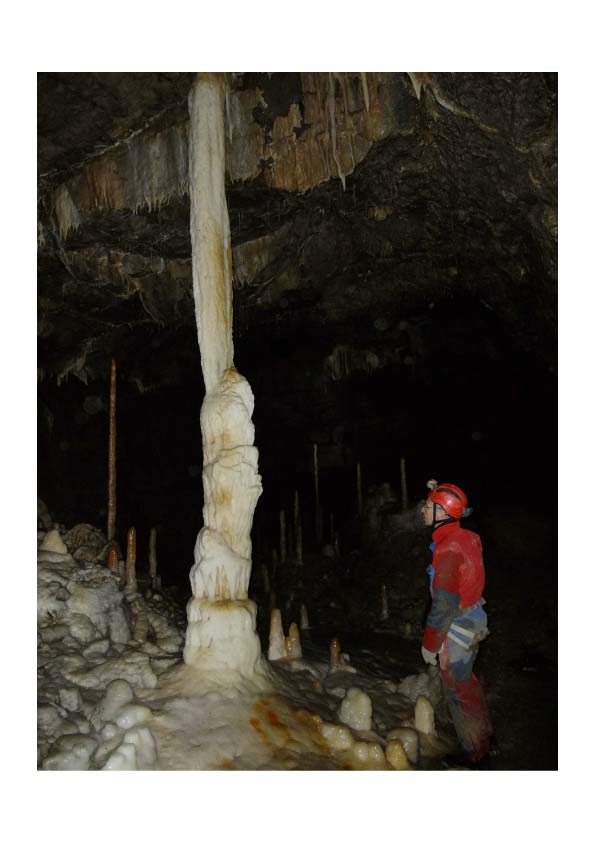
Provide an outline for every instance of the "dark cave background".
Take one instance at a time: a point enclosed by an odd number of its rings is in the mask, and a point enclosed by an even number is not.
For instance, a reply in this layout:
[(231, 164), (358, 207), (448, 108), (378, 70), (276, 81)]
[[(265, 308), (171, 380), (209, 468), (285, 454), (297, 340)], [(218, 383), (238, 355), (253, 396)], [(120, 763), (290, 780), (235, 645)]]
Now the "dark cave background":
[[(400, 494), (400, 458), (405, 457), (410, 502), (424, 498), (426, 480), (431, 476), (463, 486), (474, 509), (474, 522), (492, 521), (501, 513), (522, 510), (544, 526), (555, 523), (557, 506), (556, 451), (551, 447), (556, 435), (556, 380), (533, 356), (514, 347), (493, 313), (472, 300), (452, 300), (420, 315), (429, 351), (413, 372), (392, 365), (371, 373), (357, 372), (343, 381), (326, 380), (323, 401), (318, 393), (323, 376), (316, 363), (330, 348), (325, 336), (275, 331), (253, 337), (247, 334), (235, 343), (236, 364), (252, 385), (256, 398), (254, 418), (264, 490), (255, 514), (255, 541), (277, 546), (279, 509), (284, 508), (291, 520), (294, 489), (300, 490), (306, 550), (315, 550), (314, 519), (313, 444), (317, 441), (321, 506), (327, 514), (332, 510), (338, 532), (352, 536), (356, 507), (356, 462), (361, 462), (363, 490), (387, 481)], [(182, 383), (143, 393), (126, 380), (127, 359), (118, 362), (118, 538), (123, 547), (128, 526), (137, 526), (140, 552), (152, 526), (157, 526), (164, 581), (186, 587), (195, 539), (202, 522), (202, 458), (199, 416), (204, 393), (196, 335), (190, 328), (182, 340), (197, 359)], [(72, 377), (59, 386), (49, 379), (40, 383), (38, 412), (39, 496), (52, 502), (52, 516), (60, 523), (88, 522), (105, 530), (107, 483), (107, 449), (109, 388), (107, 380), (87, 385)], [(543, 560), (553, 570), (553, 554)]]
[[(418, 101), (407, 73), (368, 74), (381, 103), (374, 117), (384, 130), (341, 186), (337, 177), (293, 191), (270, 186), (271, 160), (262, 160), (258, 176), (229, 182), (228, 200), (236, 276), (234, 311), (235, 364), (255, 392), (254, 421), (263, 489), (254, 520), (251, 595), (259, 605), (259, 631), (266, 642), (270, 600), (262, 579), (265, 564), (287, 625), (306, 603), (313, 628), (305, 645), (324, 646), (336, 634), (355, 655), (369, 647), (399, 654), (404, 671), (420, 670), (419, 645), (427, 606), (428, 533), (400, 528), (400, 458), (405, 458), (410, 508), (425, 495), (429, 477), (463, 486), (475, 511), (466, 525), (479, 531), (484, 544), (490, 634), (478, 660), (500, 739), (499, 769), (552, 769), (557, 767), (557, 389), (556, 198), (557, 75), (553, 73), (431, 73)], [(38, 268), (38, 492), (58, 524), (89, 523), (105, 531), (107, 514), (108, 378), (111, 357), (118, 363), (117, 536), (122, 548), (130, 525), (138, 530), (138, 568), (145, 569), (150, 527), (157, 526), (158, 565), (165, 586), (186, 602), (194, 543), (202, 522), (200, 410), (204, 392), (192, 302), (188, 196), (173, 194), (157, 208), (101, 207), (98, 174), (75, 180), (107, 155), (126, 171), (126, 139), (141, 128), (141, 140), (184, 124), (191, 74), (72, 74), (38, 74), (39, 241)], [(237, 82), (239, 97), (259, 88), (265, 104), (252, 110), (252, 132), (269, 142), (277, 122), (297, 102), (303, 119), (295, 139), (316, 129), (303, 117), (311, 95), (302, 74), (243, 74)], [(275, 565), (279, 511), (285, 509), (291, 532), (294, 489), (300, 490), (305, 565)], [(55, 189), (68, 183), (82, 223), (63, 237), (55, 221)], [(317, 443), (324, 530), (322, 545), (315, 540), (313, 443)], [(355, 120), (364, 111), (357, 74), (346, 75)], [(385, 482), (396, 492), (396, 502), (374, 510), (375, 496)], [(330, 511), (339, 534), (340, 555), (326, 552)], [(356, 463), (362, 470), (365, 514), (359, 519), (356, 504)], [(379, 622), (381, 584), (389, 590), (390, 619)], [(85, 206), (88, 184), (97, 206)], [(251, 244), (264, 263), (251, 263)]]

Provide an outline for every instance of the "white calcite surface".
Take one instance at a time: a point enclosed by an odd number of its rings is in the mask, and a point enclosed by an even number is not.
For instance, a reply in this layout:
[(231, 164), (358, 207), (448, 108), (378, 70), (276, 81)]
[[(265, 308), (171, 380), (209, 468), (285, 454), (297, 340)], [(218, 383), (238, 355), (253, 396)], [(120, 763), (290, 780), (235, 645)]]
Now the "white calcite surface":
[(190, 574), (193, 596), (188, 606), (188, 622), (184, 652), (185, 663), (203, 671), (232, 670), (249, 678), (260, 668), (261, 652), (256, 629), (256, 606), (247, 598), (251, 567), (251, 530), (255, 506), (262, 491), (252, 419), (254, 399), (250, 385), (235, 369), (233, 360), (232, 307), (233, 281), (230, 230), (225, 191), (224, 78), (222, 74), (199, 73), (189, 97), (189, 191), (190, 195), (193, 289), (201, 362), (206, 392), (201, 412), (203, 454), (204, 524), (196, 541), (193, 567)]
[[(74, 770), (101, 769), (107, 761), (113, 768), (153, 768), (155, 760), (153, 738), (143, 730), (151, 717), (151, 711), (134, 694), (156, 687), (158, 676), (180, 661), (184, 637), (182, 631), (183, 611), (166, 596), (146, 601), (136, 595), (135, 609), (124, 599), (118, 578), (100, 563), (74, 559), (70, 554), (39, 550), (38, 558), (38, 764), (44, 770)], [(131, 632), (138, 612), (144, 615), (153, 641), (140, 644), (132, 639)], [(109, 761), (131, 731), (136, 733), (135, 744)], [(69, 534), (81, 537), (90, 531), (74, 529)]]
[(134, 693), (131, 685), (125, 680), (120, 677), (111, 681), (107, 686), (105, 690), (105, 694), (97, 706), (92, 716), (92, 721), (94, 725), (98, 726), (106, 722), (114, 722), (121, 708), (133, 701), (134, 697)]
[(299, 631), (296, 623), (291, 623), (286, 641), (286, 647), (289, 658), (296, 659), (302, 658), (302, 649)]
[(362, 690), (356, 687), (350, 687), (345, 696), (341, 704), (339, 715), (340, 720), (352, 728), (361, 731), (370, 731), (372, 723), (372, 703), (370, 697)]
[(403, 745), (399, 740), (395, 739), (396, 740), (389, 740), (386, 749), (386, 758), (391, 767), (399, 771), (407, 770), (410, 768), (409, 759)]
[(399, 741), (402, 746), (409, 761), (414, 764), (417, 764), (419, 757), (419, 739), (418, 732), (412, 728), (403, 727), (394, 729), (387, 733), (386, 738), (388, 740)]
[(286, 644), (282, 622), (282, 617), (280, 609), (274, 609), (271, 611), (269, 639), (268, 656), (270, 661), (286, 657), (287, 653), (286, 648)]
[(323, 723), (321, 727), (321, 732), (328, 745), (333, 749), (337, 751), (347, 750), (351, 749), (354, 744), (354, 739), (349, 728), (328, 723)]
[[(394, 681), (381, 678), (381, 663), (375, 661), (373, 673), (353, 667), (354, 672), (329, 671), (326, 647), (321, 647), (319, 659), (278, 659), (248, 678), (222, 664), (218, 669), (204, 670), (183, 663), (179, 649), (178, 656), (162, 655), (169, 665), (147, 683), (139, 679), (139, 671), (160, 658), (143, 651), (158, 644), (110, 644), (107, 653), (103, 649), (85, 658), (86, 649), (68, 634), (40, 642), (40, 680), (38, 718), (39, 767), (44, 770), (188, 770), (233, 769), (256, 770), (330, 769), (387, 771), (416, 769), (425, 758), (447, 751), (432, 738), (414, 731), (415, 706)], [(68, 595), (68, 575), (62, 570), (62, 586)], [(158, 610), (159, 602), (145, 606), (148, 613)], [(373, 705), (376, 731), (370, 730)], [(73, 649), (65, 648), (65, 641), (71, 640)], [(418, 758), (414, 750), (420, 737)]]
[(383, 749), (379, 744), (361, 741), (357, 741), (353, 745), (350, 751), (352, 763), (356, 770), (386, 770), (388, 766)]
[(419, 696), (416, 701), (415, 708), (415, 724), (416, 730), (425, 735), (435, 735), (434, 716), (434, 710), (430, 701), (425, 696)]
[(42, 551), (50, 552), (62, 555), (68, 555), (68, 550), (57, 529), (52, 529), (46, 534), (41, 543), (39, 549)]
[(438, 704), (442, 697), (442, 692), (441, 681), (438, 668), (431, 666), (425, 671), (418, 674), (408, 676), (398, 683), (397, 688), (399, 693), (407, 698), (413, 704), (415, 704), (417, 697), (424, 695), (435, 708)]

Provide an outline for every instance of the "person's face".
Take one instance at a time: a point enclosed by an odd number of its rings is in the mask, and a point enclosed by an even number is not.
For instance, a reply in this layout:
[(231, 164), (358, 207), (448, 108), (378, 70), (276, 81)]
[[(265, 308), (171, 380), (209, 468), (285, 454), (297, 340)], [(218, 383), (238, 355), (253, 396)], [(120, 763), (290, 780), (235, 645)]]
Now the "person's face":
[[(432, 526), (433, 522), (433, 502), (429, 499), (427, 499), (421, 509), (422, 514), (425, 526)], [(446, 515), (441, 506), (437, 505), (435, 519), (437, 522), (445, 519)]]

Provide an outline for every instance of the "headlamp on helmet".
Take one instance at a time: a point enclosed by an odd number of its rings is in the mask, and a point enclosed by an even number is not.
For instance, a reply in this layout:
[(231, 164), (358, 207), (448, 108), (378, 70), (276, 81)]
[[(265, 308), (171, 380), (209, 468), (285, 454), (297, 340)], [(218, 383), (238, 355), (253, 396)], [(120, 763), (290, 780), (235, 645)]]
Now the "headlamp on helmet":
[(447, 514), (451, 518), (457, 520), (470, 514), (472, 510), (467, 507), (468, 500), (467, 496), (463, 490), (455, 485), (447, 483), (439, 483), (435, 480), (429, 480), (426, 485), (430, 492), (428, 498), (434, 504), (440, 506)]

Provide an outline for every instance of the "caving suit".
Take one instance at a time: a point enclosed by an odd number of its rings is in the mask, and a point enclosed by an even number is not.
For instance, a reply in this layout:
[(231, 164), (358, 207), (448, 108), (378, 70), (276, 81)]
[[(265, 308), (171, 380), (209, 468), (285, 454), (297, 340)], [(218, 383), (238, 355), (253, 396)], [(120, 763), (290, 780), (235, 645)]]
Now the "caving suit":
[(476, 533), (462, 528), (458, 520), (440, 526), (433, 531), (431, 549), (433, 553), (432, 565), (428, 567), (432, 600), (432, 606), (427, 618), (423, 646), (432, 652), (438, 652), (442, 679), (451, 716), (462, 748), (473, 759), (479, 759), (487, 753), (493, 729), (480, 682), (472, 671), (481, 640), (488, 635), (486, 612), (482, 609), (485, 602), (482, 596), (485, 580), (481, 539)]

